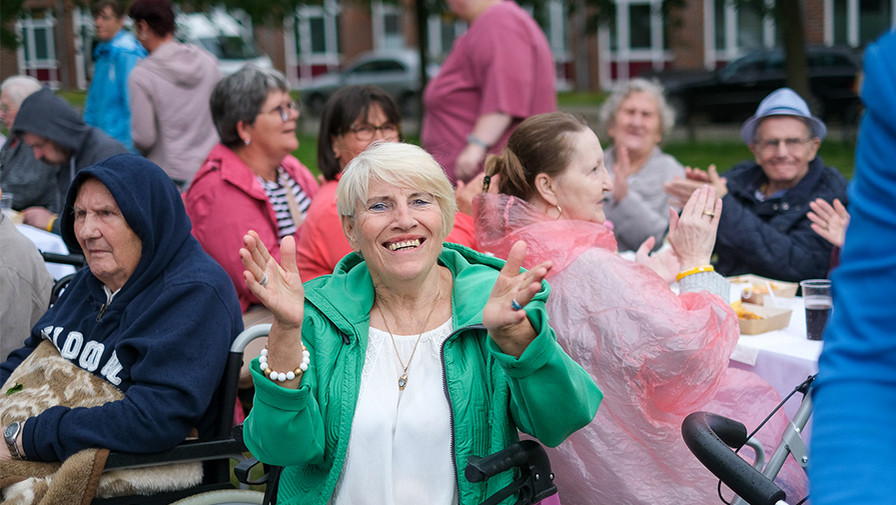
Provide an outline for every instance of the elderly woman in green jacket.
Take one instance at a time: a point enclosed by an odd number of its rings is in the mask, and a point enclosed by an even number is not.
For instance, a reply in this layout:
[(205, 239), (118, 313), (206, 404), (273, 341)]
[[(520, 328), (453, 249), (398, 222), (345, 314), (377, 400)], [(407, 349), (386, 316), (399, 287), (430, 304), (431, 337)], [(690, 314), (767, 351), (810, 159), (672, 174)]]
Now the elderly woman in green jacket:
[(247, 234), (240, 252), (247, 286), (275, 315), (266, 350), (251, 365), (256, 387), (254, 406), (246, 423), (246, 445), (261, 461), (286, 467), (280, 479), (279, 500), (284, 503), (478, 504), (510, 481), (509, 472), (484, 483), (468, 483), (462, 474), (468, 456), (494, 453), (518, 439), (518, 429), (553, 447), (592, 419), (603, 396), (587, 373), (562, 350), (546, 320), (545, 303), (549, 290), (542, 280), (552, 265), (547, 261), (527, 271), (519, 269), (527, 246), (517, 243), (506, 262), (443, 241), (452, 227), (455, 208), (454, 191), (438, 164), (422, 149), (407, 144), (385, 143), (372, 146), (346, 167), (336, 195), (344, 233), (355, 251), (341, 260), (334, 273), (302, 284), (295, 262), (293, 238), (283, 239), (281, 265), (274, 261), (252, 231)]

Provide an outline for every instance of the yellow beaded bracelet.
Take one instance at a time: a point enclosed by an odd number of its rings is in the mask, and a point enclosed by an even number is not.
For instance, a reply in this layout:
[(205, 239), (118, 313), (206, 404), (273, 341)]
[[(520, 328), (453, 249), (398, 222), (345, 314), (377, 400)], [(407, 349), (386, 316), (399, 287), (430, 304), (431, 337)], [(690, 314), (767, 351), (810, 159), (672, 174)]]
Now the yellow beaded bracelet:
[(55, 222), (57, 218), (58, 217), (55, 216), (51, 217), (47, 226), (46, 229), (47, 232), (52, 232), (52, 229)]
[(677, 282), (680, 282), (682, 278), (693, 274), (705, 272), (713, 272), (715, 268), (711, 265), (703, 265), (695, 267), (683, 271), (677, 274), (676, 279)]

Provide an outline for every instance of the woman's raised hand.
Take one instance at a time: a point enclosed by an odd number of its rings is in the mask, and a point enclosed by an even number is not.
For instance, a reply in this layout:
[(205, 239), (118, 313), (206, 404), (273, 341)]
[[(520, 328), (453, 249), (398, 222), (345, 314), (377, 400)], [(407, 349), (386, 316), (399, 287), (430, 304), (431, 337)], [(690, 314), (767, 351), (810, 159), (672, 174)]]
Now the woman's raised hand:
[(505, 354), (519, 357), (536, 335), (534, 330), (523, 308), (541, 288), (541, 283), (552, 266), (548, 260), (526, 271), (520, 271), (526, 252), (527, 245), (522, 241), (518, 241), (512, 246), (506, 263), (500, 273), (489, 298), (483, 310), (483, 323), (492, 338)]
[(716, 197), (715, 189), (710, 185), (705, 185), (696, 189), (683, 207), (680, 216), (670, 209), (670, 219), (668, 239), (673, 249), (680, 260), (682, 269), (687, 269), (702, 265), (708, 264), (715, 244), (716, 235), (722, 210), (722, 200)]
[(276, 322), (285, 327), (301, 327), (304, 309), (304, 288), (297, 268), (295, 239), (291, 236), (284, 237), (281, 243), (282, 266), (273, 258), (255, 231), (249, 231), (243, 238), (244, 245), (239, 252), (241, 261), (246, 268), (243, 274), (245, 282), (251, 291), (273, 314)]

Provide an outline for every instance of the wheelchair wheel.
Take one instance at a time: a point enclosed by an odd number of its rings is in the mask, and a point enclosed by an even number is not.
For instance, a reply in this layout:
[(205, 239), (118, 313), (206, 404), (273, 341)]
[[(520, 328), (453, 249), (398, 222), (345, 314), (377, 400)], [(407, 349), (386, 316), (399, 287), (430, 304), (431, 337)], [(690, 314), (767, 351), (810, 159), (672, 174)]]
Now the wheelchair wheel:
[(195, 495), (176, 501), (173, 505), (262, 505), (264, 496), (264, 493), (250, 490), (235, 489), (231, 490), (221, 490), (206, 492)]

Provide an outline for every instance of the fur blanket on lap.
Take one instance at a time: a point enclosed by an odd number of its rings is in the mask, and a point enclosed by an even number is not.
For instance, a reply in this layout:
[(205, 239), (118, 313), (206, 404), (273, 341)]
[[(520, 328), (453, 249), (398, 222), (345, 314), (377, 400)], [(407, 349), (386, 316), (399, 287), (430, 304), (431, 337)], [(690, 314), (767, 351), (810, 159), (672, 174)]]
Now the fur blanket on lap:
[[(0, 497), (5, 505), (32, 505), (89, 504), (95, 496), (103, 498), (135, 494), (145, 494), (182, 489), (199, 484), (202, 478), (202, 466), (201, 462), (170, 464), (147, 468), (118, 470), (102, 473), (109, 451), (105, 449), (84, 449), (60, 463), (14, 460), (0, 462)], [(0, 426), (32, 417), (52, 406), (61, 405), (71, 407), (94, 407), (123, 398), (123, 393), (105, 380), (79, 368), (62, 357), (50, 341), (44, 341), (16, 369), (0, 390)]]

